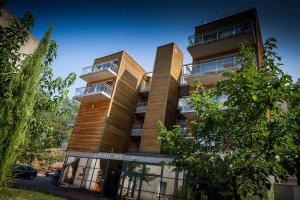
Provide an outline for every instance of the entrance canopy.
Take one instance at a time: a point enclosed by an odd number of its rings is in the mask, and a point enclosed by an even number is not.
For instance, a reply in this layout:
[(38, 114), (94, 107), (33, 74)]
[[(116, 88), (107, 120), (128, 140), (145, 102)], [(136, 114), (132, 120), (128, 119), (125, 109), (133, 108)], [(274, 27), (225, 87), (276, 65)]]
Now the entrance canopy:
[(175, 157), (159, 154), (141, 154), (143, 153), (135, 154), (123, 154), (113, 153), (99, 152), (95, 153), (87, 152), (78, 152), (68, 151), (66, 154), (67, 156), (78, 157), (92, 158), (99, 159), (115, 160), (124, 161), (131, 161), (145, 163), (149, 163), (158, 164), (164, 162), (164, 163), (168, 163), (174, 160)]

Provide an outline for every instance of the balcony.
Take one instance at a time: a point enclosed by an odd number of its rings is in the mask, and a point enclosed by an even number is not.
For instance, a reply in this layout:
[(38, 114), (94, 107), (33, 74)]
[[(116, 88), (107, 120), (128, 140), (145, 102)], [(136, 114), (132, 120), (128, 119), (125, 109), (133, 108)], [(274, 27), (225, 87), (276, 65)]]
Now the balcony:
[(195, 109), (193, 109), (189, 102), (189, 97), (184, 97), (180, 99), (179, 98), (178, 108), (180, 109), (180, 113), (185, 117), (188, 119), (194, 119), (196, 117), (196, 113)]
[(78, 88), (77, 87), (75, 95), (73, 98), (78, 101), (82, 103), (88, 103), (101, 101), (106, 100), (110, 100), (112, 95), (112, 87), (105, 83), (101, 83), (93, 86)]
[[(179, 99), (178, 108), (180, 109), (180, 113), (188, 119), (195, 119), (196, 117), (196, 112), (194, 108), (191, 105), (189, 101), (190, 96), (185, 96), (187, 97), (181, 97), (183, 98)], [(220, 103), (219, 109), (222, 110), (226, 109), (226, 107), (222, 104), (227, 100), (228, 96), (227, 95), (223, 95), (219, 97), (214, 96), (213, 98), (212, 96), (212, 100), (218, 103)]]
[(216, 84), (218, 81), (222, 80), (223, 76), (223, 72), (225, 69), (232, 68), (240, 68), (240, 66), (237, 61), (239, 60), (238, 56), (230, 56), (232, 57), (228, 57), (220, 59), (216, 59), (211, 61), (194, 64), (192, 64), (184, 65), (182, 75), (185, 81), (191, 86), (195, 86), (196, 82), (196, 80), (200, 81), (202, 85)]
[(141, 116), (145, 115), (145, 114), (147, 110), (147, 103), (145, 102), (141, 103), (138, 103), (136, 107), (135, 112), (137, 115), (143, 115)]
[(141, 124), (134, 124), (131, 132), (131, 136), (141, 136), (143, 132), (143, 125)]
[(211, 32), (207, 32), (202, 34), (190, 36), (188, 38), (188, 50), (192, 57), (197, 58), (206, 57), (217, 54), (235, 50), (238, 50), (239, 44), (244, 41), (254, 42), (255, 38), (252, 32), (252, 23), (242, 23), (236, 25), (230, 26), (217, 30)]
[(151, 87), (149, 83), (144, 83), (146, 84), (142, 84), (140, 88), (140, 93), (149, 92)]
[(97, 82), (113, 78), (117, 76), (118, 68), (118, 67), (115, 63), (111, 62), (107, 62), (109, 63), (105, 63), (94, 66), (90, 66), (82, 69), (82, 75), (79, 77), (89, 83), (93, 82)]

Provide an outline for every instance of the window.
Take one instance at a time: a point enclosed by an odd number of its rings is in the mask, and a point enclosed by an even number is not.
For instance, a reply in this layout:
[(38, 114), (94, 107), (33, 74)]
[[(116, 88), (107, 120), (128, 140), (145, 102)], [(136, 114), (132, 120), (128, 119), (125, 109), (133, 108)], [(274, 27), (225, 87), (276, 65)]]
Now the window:
[(218, 35), (219, 33), (219, 38), (225, 38), (233, 35), (233, 27), (229, 27), (231, 28), (224, 29), (220, 31), (219, 31)]
[(203, 36), (203, 43), (204, 43), (218, 39), (217, 38), (217, 32), (213, 32), (205, 34)]
[(166, 195), (166, 193), (167, 183), (165, 182), (160, 182), (160, 184), (158, 188), (158, 196), (159, 194), (161, 198), (162, 197)]

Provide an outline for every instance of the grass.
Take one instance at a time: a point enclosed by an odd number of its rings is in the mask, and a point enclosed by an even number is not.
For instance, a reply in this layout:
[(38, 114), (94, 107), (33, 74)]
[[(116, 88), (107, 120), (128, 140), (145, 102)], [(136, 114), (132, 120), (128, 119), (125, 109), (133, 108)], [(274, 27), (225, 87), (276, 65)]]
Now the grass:
[(51, 195), (52, 194), (47, 194), (45, 193), (28, 190), (20, 189), (7, 188), (4, 188), (0, 189), (0, 200), (12, 200), (10, 199), (17, 200), (67, 200), (67, 198), (60, 197)]

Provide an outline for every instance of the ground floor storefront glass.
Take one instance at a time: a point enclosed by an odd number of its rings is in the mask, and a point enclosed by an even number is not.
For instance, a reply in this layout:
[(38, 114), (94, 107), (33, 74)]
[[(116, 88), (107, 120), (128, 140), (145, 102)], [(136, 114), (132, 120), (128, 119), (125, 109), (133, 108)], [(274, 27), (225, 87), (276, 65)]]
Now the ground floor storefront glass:
[(120, 199), (141, 199), (145, 200), (168, 199), (176, 199), (176, 196), (182, 191), (183, 177), (183, 173), (181, 173), (174, 171), (174, 167), (165, 166), (158, 164), (145, 163), (131, 162), (124, 162), (120, 180), (119, 191), (119, 195)]
[[(188, 173), (180, 172), (175, 171), (174, 167), (162, 164), (162, 161), (171, 160), (170, 158), (165, 158), (161, 156), (155, 157), (148, 157), (137, 155), (118, 154), (108, 153), (78, 153), (74, 153), (66, 156), (60, 179), (60, 186), (68, 188), (82, 189), (95, 192), (101, 196), (110, 197), (114, 199), (131, 200), (154, 200), (193, 199), (203, 199), (202, 190), (208, 187), (206, 183), (200, 182), (190, 179)], [(205, 193), (207, 194), (208, 189), (205, 189)], [(213, 191), (209, 190), (209, 194)], [(203, 198), (205, 199), (211, 199), (213, 198)]]

